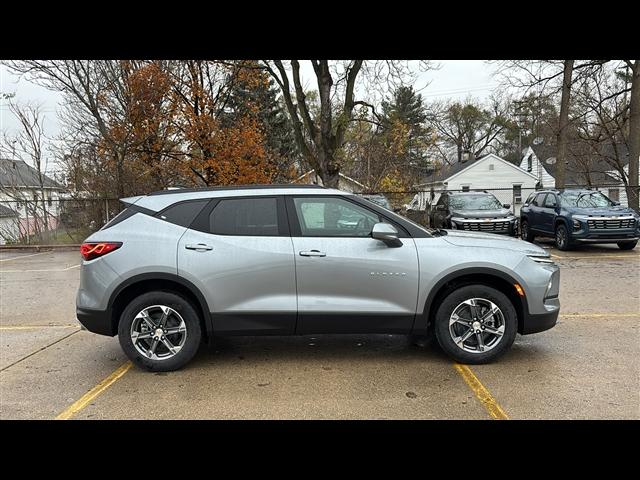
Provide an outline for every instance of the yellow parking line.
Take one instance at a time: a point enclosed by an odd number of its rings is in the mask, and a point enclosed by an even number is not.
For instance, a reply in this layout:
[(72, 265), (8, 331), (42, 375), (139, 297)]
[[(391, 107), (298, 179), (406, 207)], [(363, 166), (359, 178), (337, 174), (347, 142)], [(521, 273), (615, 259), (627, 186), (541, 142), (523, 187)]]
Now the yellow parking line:
[(562, 314), (558, 316), (561, 318), (578, 318), (587, 317), (591, 318), (612, 317), (640, 317), (640, 313), (612, 313), (596, 314), (587, 313), (583, 314)]
[(41, 255), (47, 253), (51, 253), (48, 251), (44, 252), (41, 252), (33, 254), (19, 256), (13, 257), (6, 259), (0, 259), (0, 262), (4, 262), (19, 259), (26, 258), (38, 255)]
[(44, 272), (64, 272), (69, 270), (73, 268), (76, 268), (80, 266), (80, 264), (63, 269), (40, 269), (18, 270), (0, 270), (0, 273), (23, 273)]
[(640, 259), (640, 255), (602, 255), (580, 256), (558, 256), (552, 254), (551, 257), (559, 259), (592, 259), (615, 258), (635, 258)]
[(509, 417), (495, 399), (474, 374), (468, 366), (456, 363), (455, 362), (454, 366), (488, 412), (494, 419), (503, 420), (508, 420)]
[(0, 326), (0, 331), (9, 330), (28, 330), (32, 329), (53, 328), (64, 328), (81, 327), (77, 324), (73, 325), (74, 324), (69, 324), (65, 325), (32, 325), (10, 326)]
[(89, 403), (103, 392), (126, 373), (133, 365), (129, 360), (112, 373), (70, 406), (55, 418), (57, 420), (68, 420), (81, 410), (86, 407)]

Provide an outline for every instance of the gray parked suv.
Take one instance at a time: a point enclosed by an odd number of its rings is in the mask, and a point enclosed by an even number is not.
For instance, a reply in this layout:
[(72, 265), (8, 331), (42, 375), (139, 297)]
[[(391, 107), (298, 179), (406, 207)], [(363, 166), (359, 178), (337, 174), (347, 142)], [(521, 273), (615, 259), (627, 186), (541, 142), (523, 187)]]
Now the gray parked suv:
[(128, 207), (82, 245), (81, 281), (77, 297), (77, 317), (88, 331), (118, 337), (123, 350), (134, 363), (150, 370), (174, 370), (186, 364), (195, 354), (202, 340), (209, 342), (217, 335), (279, 335), (336, 333), (373, 333), (434, 335), (446, 353), (463, 363), (485, 363), (498, 357), (511, 347), (517, 332), (527, 334), (549, 329), (556, 323), (559, 310), (559, 270), (543, 249), (521, 240), (491, 234), (426, 229), (374, 203), (345, 192), (313, 186), (274, 185), (167, 191), (122, 200)]

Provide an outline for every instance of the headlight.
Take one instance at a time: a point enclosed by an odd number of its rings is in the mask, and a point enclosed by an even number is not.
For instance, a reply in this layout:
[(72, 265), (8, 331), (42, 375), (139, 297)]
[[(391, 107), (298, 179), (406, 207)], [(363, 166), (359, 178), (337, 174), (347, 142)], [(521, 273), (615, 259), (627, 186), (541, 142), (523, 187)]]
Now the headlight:
[(579, 230), (581, 228), (581, 224), (578, 220), (574, 219), (573, 220), (573, 229), (575, 230)]
[(555, 263), (550, 257), (548, 254), (528, 254), (527, 256), (532, 260), (538, 263), (543, 264), (553, 264)]

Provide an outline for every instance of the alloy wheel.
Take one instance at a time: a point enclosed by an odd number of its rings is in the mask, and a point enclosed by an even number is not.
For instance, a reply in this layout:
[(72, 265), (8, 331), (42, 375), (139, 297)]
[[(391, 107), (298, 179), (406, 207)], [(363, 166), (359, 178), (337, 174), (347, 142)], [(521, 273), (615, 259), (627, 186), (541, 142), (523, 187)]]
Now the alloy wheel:
[(449, 332), (455, 344), (464, 351), (477, 354), (489, 351), (496, 347), (504, 336), (505, 328), (505, 318), (500, 308), (490, 300), (482, 298), (471, 298), (459, 304), (454, 310), (449, 319)]
[(145, 308), (136, 315), (132, 323), (130, 333), (132, 342), (137, 351), (147, 358), (154, 360), (164, 360), (174, 357), (184, 346), (187, 336), (187, 327), (182, 317), (176, 310), (164, 305), (154, 305)]

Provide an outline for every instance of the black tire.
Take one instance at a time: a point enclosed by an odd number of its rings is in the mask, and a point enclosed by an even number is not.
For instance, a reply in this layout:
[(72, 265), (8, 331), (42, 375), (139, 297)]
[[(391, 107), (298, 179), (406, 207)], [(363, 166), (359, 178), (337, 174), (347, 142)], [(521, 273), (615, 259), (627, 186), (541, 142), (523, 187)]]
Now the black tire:
[[(147, 370), (160, 372), (177, 370), (189, 362), (197, 352), (201, 342), (202, 336), (200, 318), (192, 304), (182, 297), (174, 293), (165, 291), (152, 291), (139, 296), (130, 302), (121, 315), (118, 328), (119, 342), (127, 357), (136, 365)], [(134, 345), (131, 335), (131, 329), (136, 315), (146, 308), (155, 305), (162, 305), (172, 308), (183, 318), (186, 329), (186, 337), (180, 351), (169, 358), (158, 360), (149, 358), (141, 353)]]
[(571, 249), (571, 244), (568, 231), (564, 223), (559, 223), (555, 229), (555, 244), (558, 249), (564, 251)]
[[(503, 355), (512, 345), (516, 337), (518, 322), (516, 310), (510, 300), (501, 292), (493, 288), (479, 284), (475, 284), (458, 288), (448, 295), (441, 303), (438, 308), (435, 319), (435, 332), (438, 343), (448, 355), (458, 362), (466, 364), (479, 364), (488, 363)], [(479, 298), (491, 301), (502, 311), (505, 323), (504, 333), (497, 344), (491, 349), (485, 352), (469, 352), (464, 350), (455, 343), (449, 330), (449, 320), (456, 307), (463, 302), (473, 298)]]
[(535, 238), (535, 236), (531, 231), (527, 220), (524, 220), (521, 224), (520, 228), (521, 232), (521, 238), (526, 241), (529, 242), (533, 242)]
[(624, 242), (619, 242), (617, 243), (618, 247), (622, 250), (631, 250), (635, 248), (638, 242), (637, 239), (636, 241)]

